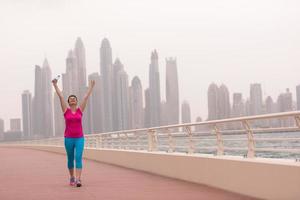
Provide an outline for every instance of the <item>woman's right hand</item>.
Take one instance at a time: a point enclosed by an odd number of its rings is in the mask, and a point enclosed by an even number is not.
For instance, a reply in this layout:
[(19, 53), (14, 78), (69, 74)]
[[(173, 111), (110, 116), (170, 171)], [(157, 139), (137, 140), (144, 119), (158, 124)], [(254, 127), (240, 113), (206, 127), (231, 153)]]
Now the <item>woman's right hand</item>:
[(57, 85), (58, 80), (57, 79), (53, 79), (52, 81), (53, 85)]

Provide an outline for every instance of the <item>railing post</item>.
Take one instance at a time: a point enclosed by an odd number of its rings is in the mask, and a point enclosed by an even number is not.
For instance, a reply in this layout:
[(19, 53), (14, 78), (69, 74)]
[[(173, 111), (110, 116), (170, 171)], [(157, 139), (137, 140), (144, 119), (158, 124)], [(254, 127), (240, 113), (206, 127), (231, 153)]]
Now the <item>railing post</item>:
[(248, 150), (247, 157), (250, 158), (254, 158), (255, 156), (255, 145), (254, 141), (253, 132), (248, 122), (249, 121), (244, 120), (246, 121), (242, 121), (244, 127), (247, 132), (248, 144)]
[(169, 129), (167, 128), (166, 127), (166, 131), (168, 135), (168, 142), (169, 146), (168, 153), (170, 153), (174, 152), (174, 143), (172, 135)]
[(190, 154), (194, 153), (194, 148), (195, 150), (194, 146), (193, 137), (191, 129), (191, 127), (187, 126), (184, 127), (189, 137), (189, 144), (188, 153)]
[(148, 130), (148, 151), (155, 151), (157, 147), (157, 142), (156, 131), (154, 130)]
[(300, 116), (295, 116), (295, 121), (298, 128), (300, 128)]
[(224, 155), (224, 146), (222, 136), (216, 124), (214, 126), (214, 131), (216, 135), (217, 141), (217, 155), (219, 156)]

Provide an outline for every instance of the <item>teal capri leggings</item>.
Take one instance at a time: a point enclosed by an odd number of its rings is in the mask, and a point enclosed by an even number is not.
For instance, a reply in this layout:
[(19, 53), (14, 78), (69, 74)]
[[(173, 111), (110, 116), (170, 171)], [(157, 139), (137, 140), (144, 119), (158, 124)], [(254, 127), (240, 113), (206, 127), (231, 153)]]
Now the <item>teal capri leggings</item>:
[(82, 157), (84, 146), (84, 137), (78, 138), (69, 138), (65, 137), (65, 147), (67, 155), (68, 163), (68, 167), (69, 169), (73, 169), (74, 167), (74, 152), (75, 154), (76, 168), (78, 169), (82, 169)]

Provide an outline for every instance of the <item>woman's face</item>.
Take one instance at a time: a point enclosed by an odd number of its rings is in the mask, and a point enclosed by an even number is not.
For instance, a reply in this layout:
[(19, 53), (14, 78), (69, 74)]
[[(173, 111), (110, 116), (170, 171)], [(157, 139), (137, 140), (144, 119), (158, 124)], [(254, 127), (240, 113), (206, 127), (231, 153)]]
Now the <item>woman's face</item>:
[(71, 98), (70, 96), (68, 100), (69, 106), (76, 105), (77, 105), (77, 98), (73, 96), (71, 96)]

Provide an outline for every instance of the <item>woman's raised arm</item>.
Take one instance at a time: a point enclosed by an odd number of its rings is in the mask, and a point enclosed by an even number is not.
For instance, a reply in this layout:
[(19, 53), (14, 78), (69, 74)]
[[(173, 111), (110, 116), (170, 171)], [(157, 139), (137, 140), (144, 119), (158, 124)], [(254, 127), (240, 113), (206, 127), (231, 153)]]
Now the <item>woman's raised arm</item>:
[(67, 109), (67, 105), (65, 101), (62, 93), (58, 87), (57, 84), (58, 80), (57, 79), (53, 79), (55, 80), (52, 80), (53, 85), (58, 96), (60, 100), (61, 106), (63, 112), (64, 114)]
[(95, 85), (95, 80), (91, 80), (89, 86), (88, 90), (83, 99), (80, 105), (80, 108), (83, 113), (85, 109), (85, 108), (87, 104), (88, 99), (90, 95), (92, 92), (93, 88)]

